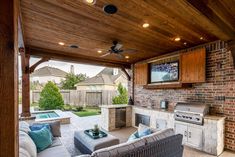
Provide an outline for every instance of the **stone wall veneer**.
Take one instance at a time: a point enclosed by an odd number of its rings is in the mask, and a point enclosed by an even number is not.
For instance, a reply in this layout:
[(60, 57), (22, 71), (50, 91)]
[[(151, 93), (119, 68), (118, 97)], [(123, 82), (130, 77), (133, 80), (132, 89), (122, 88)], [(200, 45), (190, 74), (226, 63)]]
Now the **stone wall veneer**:
[[(181, 89), (148, 90), (143, 88), (143, 86), (139, 86), (135, 85), (134, 90), (134, 104), (137, 106), (141, 106), (148, 107), (153, 106), (158, 108), (161, 100), (165, 99), (169, 101), (169, 108), (173, 109), (176, 103), (181, 101), (206, 103), (206, 104), (210, 105), (210, 114), (218, 114), (226, 116), (225, 129), (225, 148), (235, 151), (235, 70), (232, 57), (231, 52), (226, 49), (221, 49), (223, 50), (207, 52), (206, 75), (206, 83), (199, 83), (193, 84), (193, 88)], [(128, 82), (130, 83), (129, 90), (132, 86), (132, 82)]]

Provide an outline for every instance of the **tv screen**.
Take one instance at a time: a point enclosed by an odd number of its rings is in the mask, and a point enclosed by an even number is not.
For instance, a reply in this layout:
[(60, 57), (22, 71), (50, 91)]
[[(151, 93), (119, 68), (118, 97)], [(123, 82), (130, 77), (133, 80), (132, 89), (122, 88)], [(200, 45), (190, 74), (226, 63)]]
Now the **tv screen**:
[(177, 61), (173, 61), (175, 62), (161, 63), (162, 64), (156, 63), (151, 63), (150, 66), (150, 83), (168, 82), (174, 81), (178, 81), (179, 77), (179, 62)]

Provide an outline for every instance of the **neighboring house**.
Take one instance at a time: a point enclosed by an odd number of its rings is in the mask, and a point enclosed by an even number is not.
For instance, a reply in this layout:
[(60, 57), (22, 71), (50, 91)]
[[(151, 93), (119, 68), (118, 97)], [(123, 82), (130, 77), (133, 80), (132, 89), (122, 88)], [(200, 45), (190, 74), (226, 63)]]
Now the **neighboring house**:
[(114, 68), (104, 68), (102, 71), (95, 76), (87, 79), (84, 81), (77, 84), (76, 87), (77, 90), (83, 92), (85, 96), (83, 97), (83, 101), (84, 105), (88, 105), (95, 106), (103, 104), (112, 104), (112, 98), (117, 95), (117, 87), (120, 82), (124, 87), (128, 88), (127, 87), (128, 81), (126, 76), (120, 69)]
[(34, 82), (39, 82), (41, 84), (45, 84), (49, 81), (51, 81), (57, 84), (60, 84), (63, 79), (64, 81), (67, 74), (65, 71), (60, 70), (60, 69), (47, 66), (46, 66), (44, 67), (43, 67), (34, 71), (30, 76), (31, 81)]

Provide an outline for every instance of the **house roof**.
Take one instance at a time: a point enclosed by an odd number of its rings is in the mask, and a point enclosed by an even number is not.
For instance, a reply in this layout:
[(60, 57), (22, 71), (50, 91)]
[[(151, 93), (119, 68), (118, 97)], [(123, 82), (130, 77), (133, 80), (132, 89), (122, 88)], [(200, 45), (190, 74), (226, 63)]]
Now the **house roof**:
[(61, 77), (65, 77), (67, 74), (66, 72), (57, 68), (49, 67), (50, 66), (47, 66), (43, 67), (34, 71), (31, 75), (32, 77), (36, 77), (49, 76)]
[(77, 84), (78, 85), (94, 84), (114, 84), (114, 83), (120, 76), (124, 74), (120, 69), (118, 69), (118, 73), (117, 75), (113, 75), (113, 68), (105, 68), (95, 76), (87, 79), (84, 81)]

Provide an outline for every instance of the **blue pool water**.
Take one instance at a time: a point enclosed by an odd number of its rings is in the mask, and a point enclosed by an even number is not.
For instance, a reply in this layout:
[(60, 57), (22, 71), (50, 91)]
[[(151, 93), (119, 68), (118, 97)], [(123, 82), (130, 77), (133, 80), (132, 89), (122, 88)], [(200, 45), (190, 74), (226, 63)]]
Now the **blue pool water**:
[(60, 116), (53, 111), (49, 111), (51, 112), (36, 113), (35, 116), (36, 114), (36, 119), (40, 119), (53, 118), (59, 117)]

